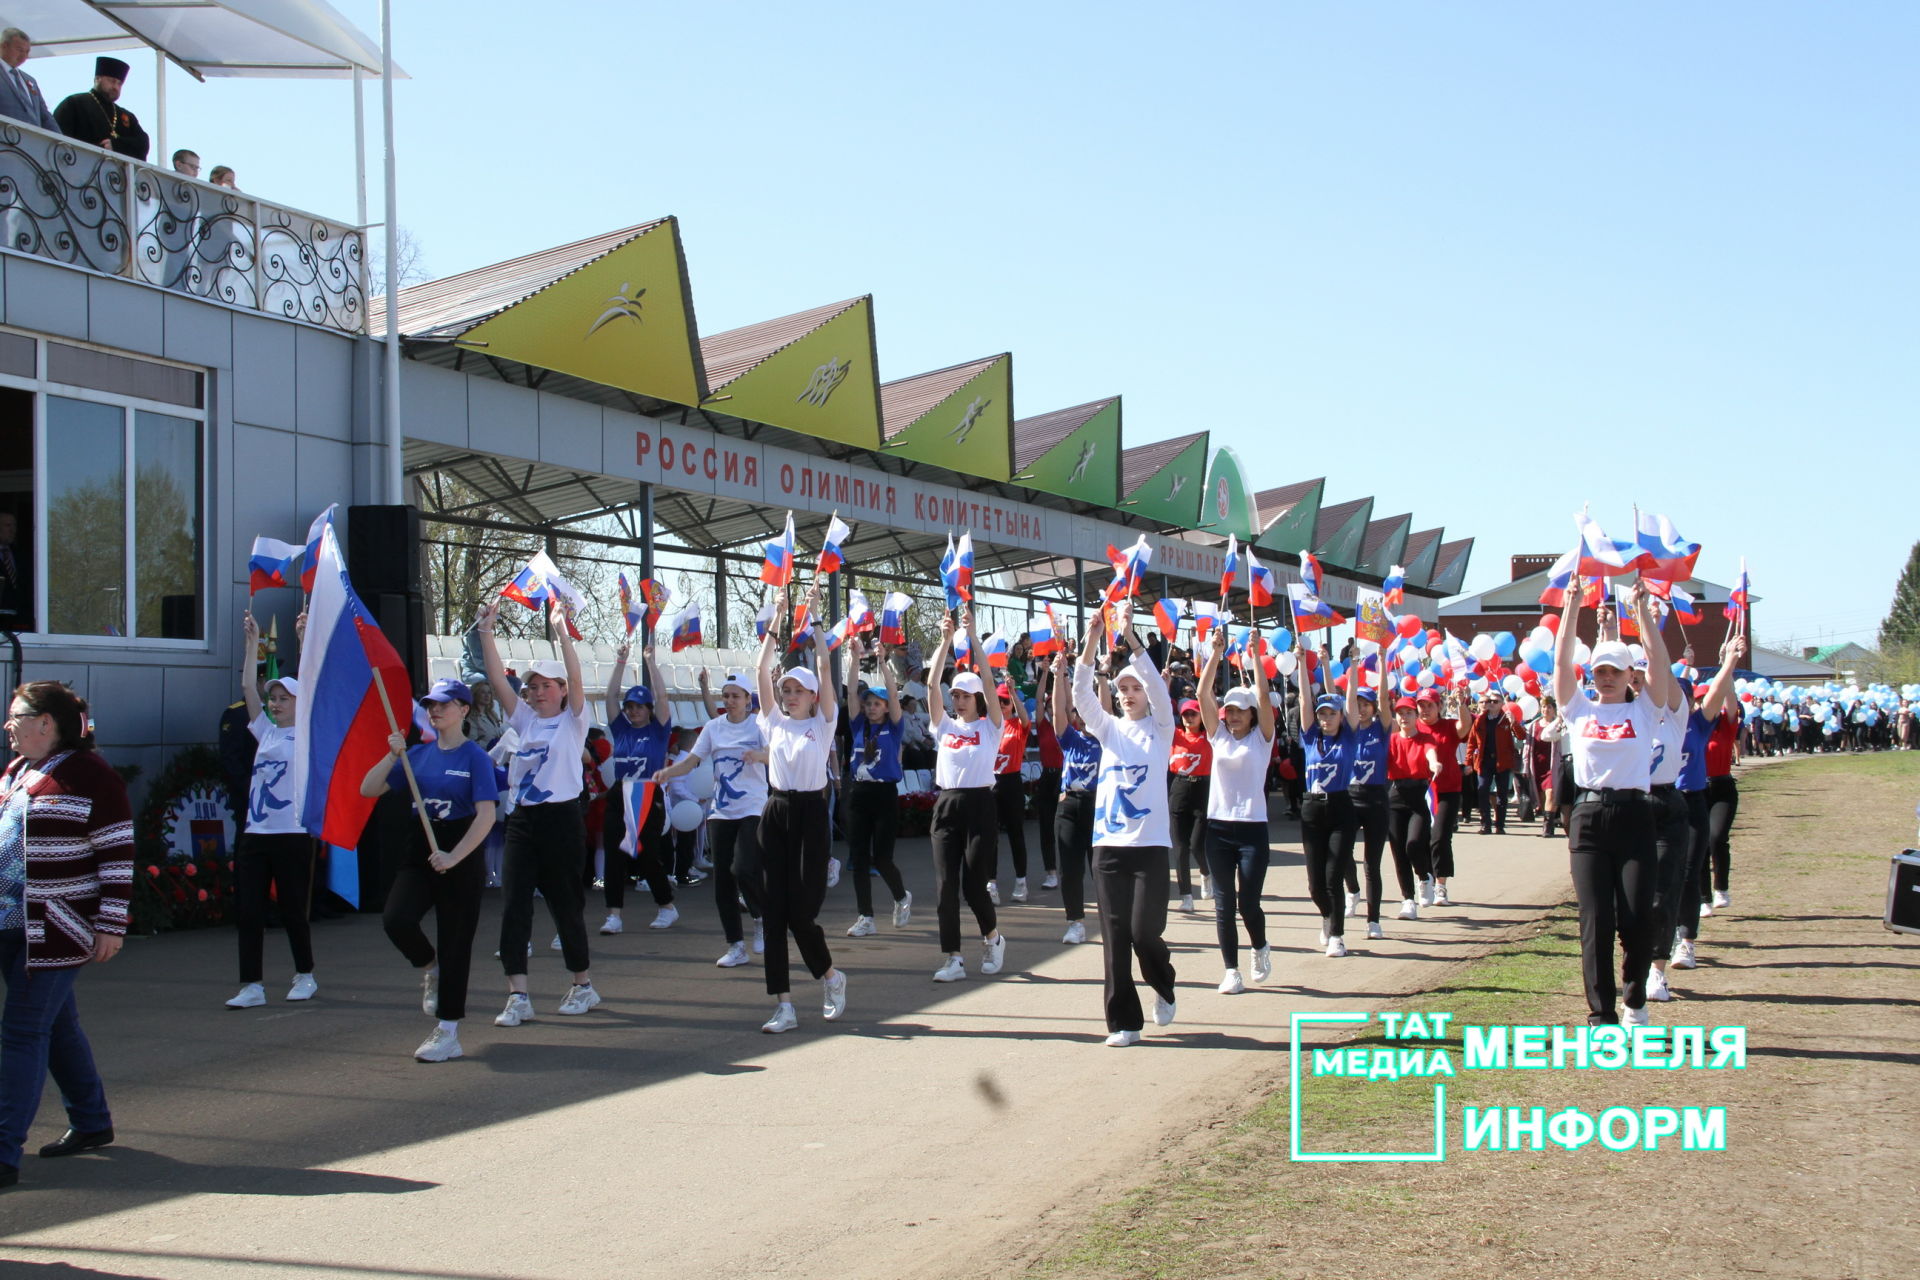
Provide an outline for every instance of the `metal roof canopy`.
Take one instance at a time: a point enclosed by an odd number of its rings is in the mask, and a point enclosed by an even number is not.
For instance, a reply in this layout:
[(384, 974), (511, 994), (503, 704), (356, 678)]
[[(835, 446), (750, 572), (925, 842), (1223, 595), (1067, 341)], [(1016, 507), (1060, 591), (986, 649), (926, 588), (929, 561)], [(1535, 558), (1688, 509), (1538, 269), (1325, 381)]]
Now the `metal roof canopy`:
[[(376, 77), (381, 74), (380, 48), (324, 0), (15, 0), (7, 6), (7, 22), (28, 32), (39, 56), (83, 55), (146, 47), (154, 50), (196, 78), (352, 78), (356, 72)], [(408, 78), (396, 67), (395, 78)]]

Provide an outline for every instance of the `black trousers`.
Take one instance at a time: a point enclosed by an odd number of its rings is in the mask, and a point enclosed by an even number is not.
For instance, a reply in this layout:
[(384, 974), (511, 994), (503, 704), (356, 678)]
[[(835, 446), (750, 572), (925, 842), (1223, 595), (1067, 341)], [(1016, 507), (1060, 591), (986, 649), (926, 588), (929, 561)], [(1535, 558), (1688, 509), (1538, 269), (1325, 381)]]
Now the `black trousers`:
[[(1387, 787), (1383, 784), (1369, 784), (1350, 788), (1359, 828), (1357, 837), (1363, 844), (1367, 914), (1368, 923), (1378, 922), (1383, 890), (1382, 861), (1388, 844), (1390, 825), (1390, 812)], [(1347, 888), (1357, 891), (1352, 859), (1348, 859)]]
[(1092, 791), (1071, 791), (1059, 795), (1054, 825), (1059, 858), (1060, 888), (1066, 917), (1069, 921), (1083, 920), (1085, 915), (1085, 875), (1090, 857), (1096, 794)]
[(1358, 817), (1351, 797), (1345, 790), (1328, 793), (1307, 793), (1302, 801), (1301, 836), (1305, 854), (1309, 893), (1322, 918), (1326, 932), (1332, 937), (1343, 936), (1345, 912), (1342, 896), (1345, 868), (1351, 866), (1353, 845), (1358, 825)]
[(1171, 852), (1164, 846), (1145, 847), (1098, 845), (1093, 849), (1093, 873), (1103, 943), (1105, 1016), (1109, 1032), (1140, 1031), (1144, 1025), (1142, 1005), (1134, 981), (1133, 962), (1137, 956), (1142, 977), (1162, 999), (1174, 1000), (1175, 972), (1164, 936), (1168, 907), (1165, 889)]
[(1700, 884), (1703, 895), (1715, 889), (1723, 892), (1728, 889), (1730, 865), (1730, 833), (1738, 811), (1738, 790), (1733, 776), (1709, 777), (1706, 794), (1709, 810), (1708, 856), (1703, 861), (1700, 873)]
[[(603, 895), (606, 908), (610, 911), (623, 910), (628, 882), (636, 876), (646, 881), (657, 905), (663, 906), (673, 902), (674, 890), (666, 865), (672, 856), (671, 834), (667, 828), (664, 788), (658, 789), (643, 825), (635, 856), (620, 848), (625, 836), (625, 810), (618, 788), (608, 794), (602, 825)], [(583, 885), (590, 888), (593, 878), (593, 859), (588, 855)]]
[(1414, 899), (1417, 878), (1423, 880), (1431, 876), (1430, 846), (1432, 821), (1427, 805), (1427, 783), (1420, 779), (1403, 779), (1389, 783), (1389, 836), (1400, 894), (1403, 899)]
[[(994, 793), (998, 828), (1005, 834), (1012, 856), (1014, 875), (1019, 878), (1026, 877), (1028, 864), (1025, 827), (1025, 793), (1024, 780), (1019, 772), (995, 775)], [(988, 879), (998, 880), (997, 849), (992, 873)]]
[(238, 931), (240, 980), (243, 985), (264, 981), (264, 933), (271, 885), (292, 954), (296, 973), (312, 974), (314, 962), (311, 940), (310, 915), (316, 851), (313, 838), (303, 833), (263, 834), (248, 832), (238, 842), (235, 861), (234, 916)]
[(1593, 800), (1576, 804), (1569, 824), (1570, 869), (1579, 906), (1583, 982), (1588, 1002), (1590, 1026), (1619, 1022), (1613, 961), (1616, 935), (1624, 946), (1622, 974), (1626, 1007), (1644, 1008), (1646, 975), (1651, 963), (1652, 905), (1655, 875), (1652, 806), (1647, 798), (1604, 804)]
[(876, 868), (897, 904), (906, 894), (905, 882), (893, 859), (898, 825), (898, 790), (895, 782), (854, 781), (847, 794), (847, 840), (858, 915), (868, 917), (874, 914), (870, 872)]
[(585, 843), (584, 813), (579, 799), (518, 806), (508, 817), (502, 873), (503, 909), (500, 943), (501, 961), (508, 978), (528, 973), (528, 949), (533, 923), (533, 899), (536, 888), (544, 899), (561, 941), (564, 960), (569, 972), (585, 972), (591, 960), (583, 916), (585, 892), (578, 874), (578, 856)]
[(1044, 869), (1050, 872), (1057, 871), (1057, 834), (1055, 816), (1060, 802), (1062, 769), (1042, 769), (1037, 781), (1033, 801), (1038, 828), (1039, 842)]
[[(477, 848), (444, 873), (432, 869), (424, 833), (414, 820), (412, 839), (394, 873), (383, 914), (383, 926), (389, 939), (416, 970), (439, 963), (438, 1018), (457, 1022), (466, 1015), (472, 953), (486, 880), (485, 852)], [(443, 851), (451, 850), (467, 832), (470, 822), (433, 822), (435, 844)], [(437, 948), (428, 939), (420, 924), (428, 910), (435, 912)]]
[(1437, 879), (1449, 879), (1454, 873), (1453, 835), (1457, 829), (1462, 803), (1461, 792), (1440, 792), (1438, 796), (1437, 812), (1433, 826), (1431, 862), (1433, 876)]
[(735, 819), (709, 818), (707, 825), (709, 859), (713, 867), (712, 879), (717, 910), (727, 941), (731, 944), (745, 941), (739, 902), (744, 897), (749, 912), (756, 920), (761, 919), (764, 879), (761, 866), (758, 838), (761, 815)]
[(1183, 897), (1192, 894), (1191, 867), (1206, 873), (1206, 813), (1210, 792), (1210, 775), (1169, 774), (1168, 782), (1168, 803), (1172, 822), (1173, 852), (1176, 857), (1178, 893)]
[(1687, 807), (1689, 832), (1687, 867), (1679, 900), (1676, 927), (1678, 935), (1691, 939), (1698, 939), (1702, 898), (1702, 868), (1706, 865), (1710, 834), (1708, 792), (1703, 790), (1681, 793)]
[(930, 837), (936, 885), (936, 903), (940, 948), (949, 955), (960, 953), (960, 902), (963, 895), (975, 918), (983, 938), (995, 933), (998, 918), (986, 887), (997, 863), (997, 808), (994, 788), (942, 790), (937, 798), (930, 818)]
[(1655, 887), (1651, 933), (1652, 960), (1666, 960), (1671, 957), (1676, 928), (1682, 909), (1682, 898), (1688, 891), (1694, 891), (1696, 918), (1698, 909), (1697, 880), (1688, 881), (1691, 839), (1688, 804), (1676, 788), (1655, 789), (1652, 795), (1655, 857)]
[(1503, 833), (1507, 819), (1513, 775), (1508, 770), (1478, 774), (1478, 807), (1483, 828), (1496, 824)]
[(788, 934), (813, 977), (822, 978), (833, 966), (825, 934), (816, 920), (825, 898), (830, 846), (830, 812), (825, 790), (802, 792), (770, 791), (758, 832), (764, 879), (765, 968), (767, 993), (778, 996), (790, 993)]
[(1226, 969), (1238, 968), (1238, 928), (1244, 922), (1250, 947), (1256, 950), (1268, 944), (1260, 898), (1270, 860), (1269, 829), (1265, 823), (1210, 820), (1206, 821), (1208, 866), (1213, 887), (1217, 943)]

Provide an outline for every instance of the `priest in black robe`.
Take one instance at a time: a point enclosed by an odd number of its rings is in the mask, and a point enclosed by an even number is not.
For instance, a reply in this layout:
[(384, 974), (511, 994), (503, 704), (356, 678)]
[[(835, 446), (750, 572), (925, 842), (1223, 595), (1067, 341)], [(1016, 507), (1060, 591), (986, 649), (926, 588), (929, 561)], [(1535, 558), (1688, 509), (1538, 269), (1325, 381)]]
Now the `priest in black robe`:
[(130, 69), (128, 64), (116, 58), (101, 55), (97, 60), (94, 86), (91, 90), (69, 96), (56, 107), (53, 116), (65, 135), (143, 161), (148, 157), (150, 145), (149, 136), (132, 113), (117, 104)]

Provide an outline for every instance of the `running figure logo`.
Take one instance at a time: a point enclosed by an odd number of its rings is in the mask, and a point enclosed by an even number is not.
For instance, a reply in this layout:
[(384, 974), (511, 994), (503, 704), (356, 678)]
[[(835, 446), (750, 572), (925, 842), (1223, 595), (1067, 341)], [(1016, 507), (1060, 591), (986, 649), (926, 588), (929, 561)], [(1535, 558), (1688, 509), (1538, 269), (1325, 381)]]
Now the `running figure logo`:
[(1070, 475), (1067, 483), (1071, 485), (1079, 482), (1087, 470), (1097, 451), (1097, 441), (1088, 440), (1083, 445), (1075, 466)]
[(1116, 781), (1111, 796), (1111, 808), (1103, 804), (1096, 807), (1096, 821), (1102, 831), (1110, 834), (1121, 832), (1150, 815), (1151, 810), (1137, 804), (1133, 797), (1147, 777), (1148, 767), (1143, 765), (1114, 765), (1103, 770), (1102, 778), (1111, 777)]
[(746, 799), (746, 792), (735, 784), (746, 768), (747, 760), (742, 756), (716, 757), (713, 762), (713, 774), (716, 790), (714, 806), (716, 810), (725, 811), (732, 803)]
[(259, 768), (260, 784), (255, 790), (258, 798), (249, 805), (250, 823), (257, 824), (266, 822), (270, 812), (289, 808), (292, 800), (275, 798), (274, 791), (284, 779), (289, 767), (287, 761), (267, 761)]
[(548, 753), (548, 744), (542, 743), (522, 748), (517, 759), (529, 762), (516, 792), (515, 800), (517, 805), (528, 805), (544, 803), (553, 799), (554, 792), (543, 790), (535, 785), (535, 779), (546, 761)]
[(976, 396), (967, 407), (959, 423), (947, 434), (953, 437), (956, 444), (964, 444), (986, 408), (990, 405), (991, 400)]
[(589, 327), (585, 336), (590, 337), (602, 327), (620, 318), (627, 318), (639, 323), (643, 321), (641, 300), (646, 292), (645, 288), (633, 292), (631, 282), (624, 282), (619, 292), (606, 300), (607, 308)]
[(1171, 502), (1176, 500), (1187, 482), (1188, 476), (1184, 474), (1176, 474), (1171, 478), (1170, 487), (1165, 501)]
[(832, 394), (847, 377), (851, 369), (851, 361), (842, 362), (837, 356), (830, 359), (828, 363), (816, 367), (806, 387), (796, 399), (796, 403), (805, 403), (818, 407), (824, 406)]

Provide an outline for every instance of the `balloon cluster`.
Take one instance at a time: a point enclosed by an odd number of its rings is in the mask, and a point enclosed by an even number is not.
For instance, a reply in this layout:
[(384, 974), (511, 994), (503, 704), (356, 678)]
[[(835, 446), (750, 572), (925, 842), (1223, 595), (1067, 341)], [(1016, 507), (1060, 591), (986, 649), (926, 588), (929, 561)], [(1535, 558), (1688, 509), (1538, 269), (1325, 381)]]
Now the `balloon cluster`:
[(1920, 703), (1920, 683), (1895, 687), (1885, 684), (1870, 684), (1864, 689), (1855, 684), (1843, 685), (1830, 681), (1822, 685), (1802, 686), (1779, 684), (1761, 676), (1755, 679), (1737, 678), (1733, 687), (1747, 714), (1766, 722), (1781, 725), (1790, 733), (1797, 733), (1803, 720), (1810, 717), (1826, 733), (1839, 733), (1847, 722), (1871, 724), (1896, 714), (1902, 705)]

